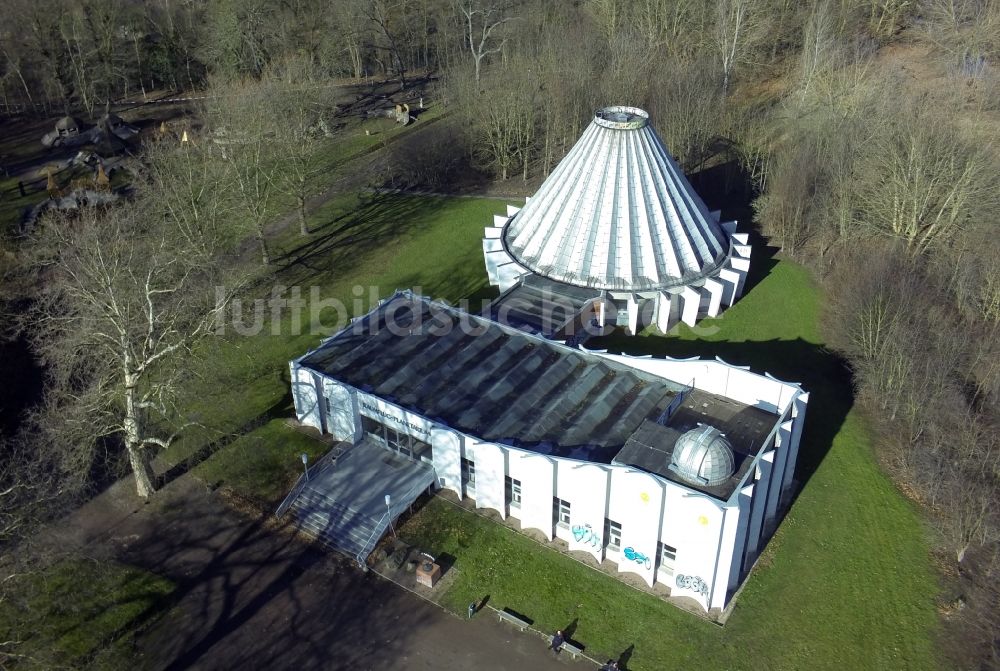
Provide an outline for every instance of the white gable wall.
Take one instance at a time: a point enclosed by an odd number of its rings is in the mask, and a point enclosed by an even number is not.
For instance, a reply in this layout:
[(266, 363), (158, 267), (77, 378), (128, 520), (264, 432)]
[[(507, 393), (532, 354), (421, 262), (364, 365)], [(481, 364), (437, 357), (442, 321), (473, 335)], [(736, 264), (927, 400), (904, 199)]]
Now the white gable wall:
[(589, 553), (599, 562), (603, 557), (603, 549), (608, 539), (604, 538), (604, 521), (606, 517), (609, 494), (609, 467), (593, 464), (574, 462), (560, 459), (557, 468), (557, 496), (569, 502), (571, 506), (571, 520), (570, 533), (568, 541), (570, 549)]
[[(505, 481), (505, 476), (507, 472), (507, 451), (496, 444), (475, 441), (470, 451), (467, 447), (467, 455), (471, 451), (474, 456), (465, 458), (472, 458), (475, 464), (476, 477), (475, 498), (477, 508), (491, 508), (500, 514), (502, 518), (506, 518)], [(465, 445), (469, 446), (473, 441), (467, 437)]]
[(299, 367), (297, 363), (293, 361), (290, 365), (291, 379), (291, 390), (297, 418), (301, 423), (323, 431), (323, 415), (320, 407), (319, 376), (311, 371)]
[(663, 515), (664, 485), (662, 480), (643, 472), (622, 467), (614, 467), (611, 477), (611, 493), (609, 505), (609, 517), (622, 525), (622, 550), (616, 557), (608, 556), (618, 562), (619, 572), (632, 572), (643, 578), (650, 587), (653, 583), (657, 564), (657, 547)]
[[(522, 482), (522, 501), (520, 513), (522, 528), (533, 528), (542, 532), (548, 540), (552, 540), (554, 531), (553, 522), (553, 510), (555, 459), (544, 456), (518, 452), (519, 459), (513, 459), (515, 452), (511, 450), (511, 461), (512, 477), (516, 477)], [(517, 476), (512, 475), (516, 472)]]

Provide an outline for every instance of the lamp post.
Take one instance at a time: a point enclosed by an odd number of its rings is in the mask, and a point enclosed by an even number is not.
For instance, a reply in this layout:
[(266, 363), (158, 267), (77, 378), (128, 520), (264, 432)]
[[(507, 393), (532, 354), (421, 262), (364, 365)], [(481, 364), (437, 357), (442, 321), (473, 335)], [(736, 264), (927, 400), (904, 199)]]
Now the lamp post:
[(390, 494), (386, 494), (384, 498), (387, 509), (387, 513), (390, 530), (395, 539), (396, 535), (392, 524), (391, 509), (391, 498)]
[(309, 480), (308, 461), (308, 454), (302, 453), (300, 456), (304, 469), (304, 474), (307, 481)]

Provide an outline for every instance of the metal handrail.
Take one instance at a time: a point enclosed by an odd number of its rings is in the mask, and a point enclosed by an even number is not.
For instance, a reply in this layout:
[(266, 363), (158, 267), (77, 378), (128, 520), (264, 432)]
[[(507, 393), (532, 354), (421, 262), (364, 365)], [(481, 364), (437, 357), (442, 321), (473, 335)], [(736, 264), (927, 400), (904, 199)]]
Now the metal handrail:
[(275, 515), (279, 518), (283, 516), (291, 506), (294, 501), (312, 478), (322, 472), (333, 463), (334, 463), (349, 452), (349, 448), (341, 449), (339, 455), (333, 456), (338, 450), (338, 447), (334, 447), (320, 458), (312, 467), (309, 471), (310, 475), (307, 477), (305, 473), (299, 475), (295, 483), (292, 488), (275, 511)]
[[(381, 538), (387, 527), (390, 521), (396, 517), (398, 513), (402, 512), (398, 504), (394, 505), (391, 504), (387, 510), (382, 516), (363, 547), (356, 557), (359, 567), (363, 568), (368, 555)], [(426, 489), (429, 485), (419, 486), (414, 485), (399, 500), (411, 502), (417, 498), (422, 491)], [(406, 502), (406, 506), (411, 505)], [(388, 520), (386, 516), (390, 516)]]

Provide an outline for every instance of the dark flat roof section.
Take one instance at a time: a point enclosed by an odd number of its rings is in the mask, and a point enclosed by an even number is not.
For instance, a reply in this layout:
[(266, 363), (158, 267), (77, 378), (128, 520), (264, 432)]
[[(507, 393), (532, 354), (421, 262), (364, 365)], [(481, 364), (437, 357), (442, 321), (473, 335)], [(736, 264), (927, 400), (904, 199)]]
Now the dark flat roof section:
[(490, 304), (488, 316), (493, 320), (513, 327), (528, 333), (550, 337), (562, 330), (589, 303), (600, 296), (601, 292), (594, 289), (577, 287), (558, 282), (533, 274), (529, 274), (522, 278), (520, 282), (503, 294)]
[[(369, 314), (301, 360), (300, 365), (472, 436), (541, 453), (609, 464), (642, 422), (658, 418), (684, 386), (603, 358), (555, 344), (543, 338), (406, 293), (398, 293)], [(704, 393), (715, 404), (699, 408), (705, 412), (729, 403), (736, 407), (735, 418), (747, 407)], [(682, 418), (702, 392), (692, 392), (675, 415)]]

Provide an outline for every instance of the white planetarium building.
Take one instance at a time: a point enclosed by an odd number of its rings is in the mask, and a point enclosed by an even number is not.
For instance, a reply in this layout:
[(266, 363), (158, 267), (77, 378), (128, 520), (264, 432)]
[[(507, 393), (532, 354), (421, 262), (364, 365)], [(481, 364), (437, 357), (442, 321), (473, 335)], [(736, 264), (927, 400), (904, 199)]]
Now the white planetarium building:
[[(289, 366), (296, 416), (303, 423), (352, 445), (333, 465), (319, 464), (282, 505), (324, 541), (364, 560), (389, 523), (423, 492), (442, 488), (552, 539), (563, 539), (570, 549), (617, 565), (618, 571), (636, 574), (649, 585), (665, 584), (673, 597), (689, 597), (710, 613), (726, 606), (770, 537), (791, 491), (808, 396), (799, 386), (719, 361), (658, 359), (584, 350), (407, 292), (398, 292)], [(722, 246), (708, 262), (713, 268), (725, 268), (729, 258), (724, 239), (712, 239)]]
[[(600, 109), (581, 137), (523, 208), (508, 207), (507, 216), (495, 216), (494, 225), (486, 229), (482, 247), (490, 282), (516, 303), (539, 302), (540, 295), (559, 296), (567, 294), (595, 311), (599, 323), (627, 327), (632, 334), (653, 323), (664, 333), (680, 321), (692, 326), (703, 316), (716, 316), (742, 294), (749, 266), (750, 249), (747, 234), (736, 233), (736, 222), (720, 222), (719, 213), (709, 211), (653, 128), (645, 110), (619, 106)], [(538, 331), (548, 334), (558, 330), (559, 323)]]

